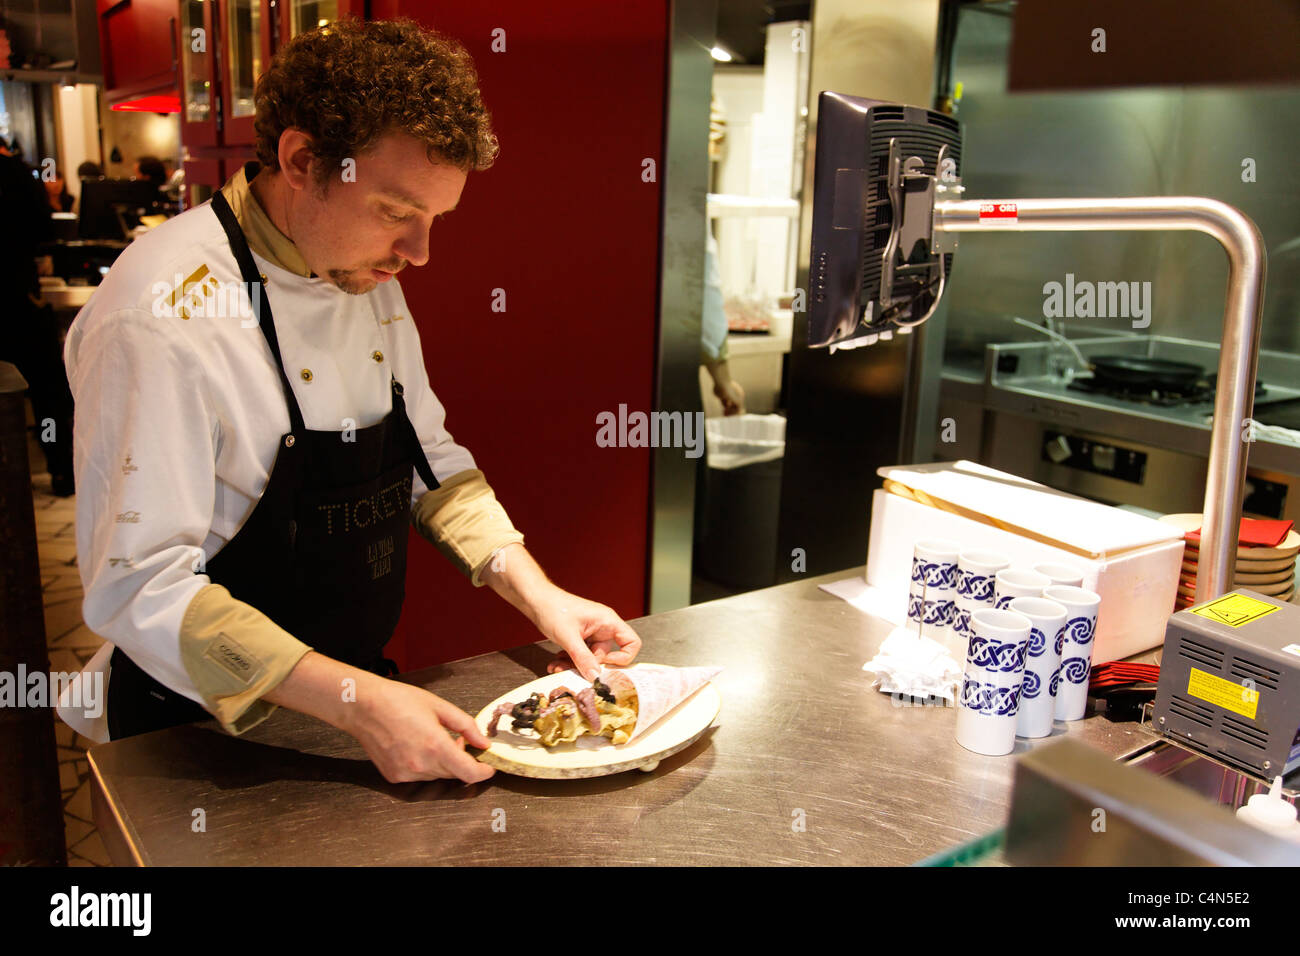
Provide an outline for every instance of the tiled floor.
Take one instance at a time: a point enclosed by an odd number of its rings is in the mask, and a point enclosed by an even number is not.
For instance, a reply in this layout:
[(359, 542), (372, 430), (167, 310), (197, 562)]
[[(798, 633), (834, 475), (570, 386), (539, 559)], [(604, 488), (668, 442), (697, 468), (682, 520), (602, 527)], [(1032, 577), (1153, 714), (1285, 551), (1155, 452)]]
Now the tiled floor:
[[(33, 473), (33, 497), (50, 668), (55, 671), (74, 672), (80, 670), (104, 641), (88, 630), (81, 619), (82, 590), (77, 566), (74, 532), (75, 497), (60, 498), (52, 495), (48, 473)], [(93, 823), (85, 752), (93, 744), (53, 715), (58, 748), (68, 861), (70, 866), (106, 866), (111, 864)], [(34, 469), (43, 467), (43, 456), (35, 444), (30, 450)]]

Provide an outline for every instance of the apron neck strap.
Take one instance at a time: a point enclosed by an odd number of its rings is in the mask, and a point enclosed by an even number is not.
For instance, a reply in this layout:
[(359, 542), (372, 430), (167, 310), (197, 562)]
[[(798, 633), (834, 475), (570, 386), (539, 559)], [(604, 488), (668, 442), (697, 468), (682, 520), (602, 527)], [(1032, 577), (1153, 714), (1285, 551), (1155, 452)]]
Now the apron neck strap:
[(393, 408), (398, 426), (403, 432), (412, 456), (412, 460), (417, 472), (430, 490), (439, 488), (440, 484), (434, 475), (414, 427), (406, 413), (403, 386), (390, 374)]
[(222, 193), (218, 191), (212, 196), (211, 205), (225, 232), (247, 288), (249, 299), (254, 305), (261, 330), (269, 345), (286, 397), (290, 418), (290, 429), (295, 432), (305, 432), (303, 416), (291, 383), (284, 369), (271, 309), (261, 274), (257, 267), (246, 239), (233, 211)]

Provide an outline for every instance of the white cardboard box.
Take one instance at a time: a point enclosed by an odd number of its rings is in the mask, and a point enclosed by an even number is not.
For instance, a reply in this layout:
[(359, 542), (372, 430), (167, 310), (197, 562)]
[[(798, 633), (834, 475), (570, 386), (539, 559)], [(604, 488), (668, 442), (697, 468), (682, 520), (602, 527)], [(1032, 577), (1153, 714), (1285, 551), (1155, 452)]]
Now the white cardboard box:
[[(1015, 567), (1031, 568), (1035, 564), (1049, 562), (1075, 565), (1083, 574), (1083, 586), (1098, 593), (1101, 598), (1093, 657), (1094, 664), (1124, 658), (1163, 644), (1166, 622), (1173, 612), (1184, 544), (1177, 530), (1149, 519), (1083, 499), (1075, 499), (1099, 509), (1098, 518), (1084, 530), (1092, 547), (1097, 541), (1097, 529), (1106, 523), (1103, 511), (1124, 514), (1126, 548), (1091, 557), (881, 490), (874, 491), (866, 575), (867, 583), (879, 589), (904, 621), (914, 542), (925, 537), (957, 540), (964, 549), (984, 549), (1005, 553)], [(1132, 546), (1133, 518), (1150, 522), (1154, 543)], [(1059, 507), (1061, 492), (1043, 487), (1044, 504)], [(895, 480), (905, 477), (906, 469), (880, 469)], [(1072, 507), (1081, 515), (1089, 510), (1077, 504)], [(1024, 494), (1035, 495), (1034, 487), (1024, 487)]]

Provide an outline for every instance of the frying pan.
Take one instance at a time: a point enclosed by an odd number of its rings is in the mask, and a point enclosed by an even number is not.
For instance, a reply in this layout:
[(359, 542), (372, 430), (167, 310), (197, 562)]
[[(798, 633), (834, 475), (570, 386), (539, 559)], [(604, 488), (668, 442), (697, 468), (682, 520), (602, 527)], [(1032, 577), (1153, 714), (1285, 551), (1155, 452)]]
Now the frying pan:
[(1092, 359), (1095, 383), (1105, 386), (1131, 389), (1135, 387), (1181, 391), (1190, 390), (1204, 376), (1204, 368), (1194, 364), (1161, 359), (1126, 356), (1100, 356)]

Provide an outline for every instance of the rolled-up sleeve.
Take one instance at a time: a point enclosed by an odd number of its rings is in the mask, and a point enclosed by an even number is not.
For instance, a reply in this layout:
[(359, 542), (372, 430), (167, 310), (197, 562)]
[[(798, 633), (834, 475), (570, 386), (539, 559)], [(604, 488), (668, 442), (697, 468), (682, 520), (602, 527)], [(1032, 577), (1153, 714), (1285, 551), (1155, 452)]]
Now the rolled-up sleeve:
[(275, 708), (258, 699), (284, 679), (309, 648), (270, 621), (263, 613), (233, 598), (202, 571), (208, 556), (202, 547), (211, 527), (216, 485), (215, 461), (220, 422), (207, 389), (201, 363), (188, 342), (165, 321), (137, 308), (107, 314), (70, 336), (64, 353), (75, 401), (74, 456), (78, 564), (84, 591), (83, 618), (90, 629), (118, 647), (152, 678), (204, 707), (236, 734), (259, 722)]

